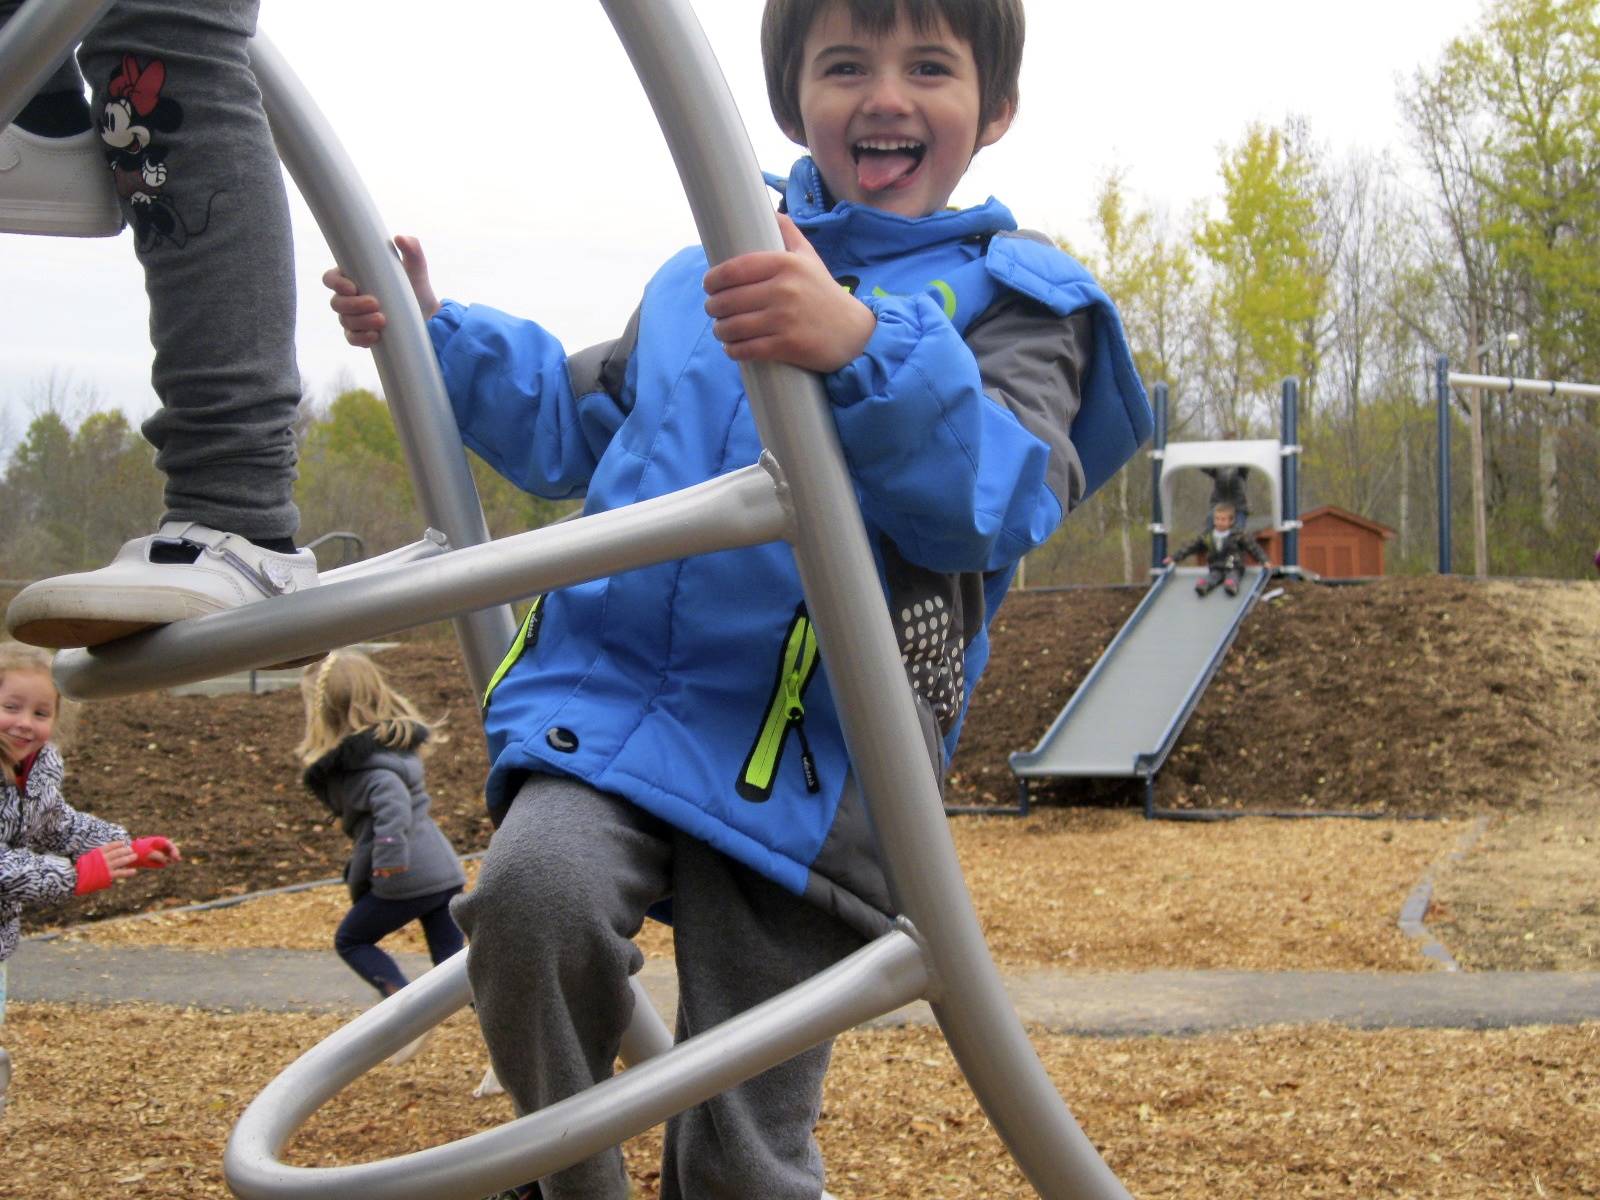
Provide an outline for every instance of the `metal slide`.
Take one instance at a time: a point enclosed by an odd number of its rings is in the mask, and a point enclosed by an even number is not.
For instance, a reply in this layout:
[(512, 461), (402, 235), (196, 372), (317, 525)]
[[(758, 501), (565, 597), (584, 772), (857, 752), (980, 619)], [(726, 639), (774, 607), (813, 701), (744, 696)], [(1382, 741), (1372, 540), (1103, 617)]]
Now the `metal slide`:
[(1032, 752), (1011, 754), (1009, 762), (1019, 781), (1024, 809), (1032, 779), (1051, 777), (1141, 777), (1147, 782), (1147, 814), (1153, 799), (1153, 780), (1248, 614), (1264, 590), (1271, 574), (1258, 567), (1248, 567), (1238, 595), (1230, 597), (1221, 587), (1198, 599), (1193, 586), (1206, 569), (1174, 567), (1164, 570)]

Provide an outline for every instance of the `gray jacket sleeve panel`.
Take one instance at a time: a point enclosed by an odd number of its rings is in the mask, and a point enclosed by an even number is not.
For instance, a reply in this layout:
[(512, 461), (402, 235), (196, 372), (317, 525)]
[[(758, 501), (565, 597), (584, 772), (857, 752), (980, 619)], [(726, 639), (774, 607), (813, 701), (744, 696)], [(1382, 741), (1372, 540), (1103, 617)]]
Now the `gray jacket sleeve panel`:
[(1070, 429), (1081, 405), (1083, 379), (1093, 352), (1092, 315), (1085, 309), (1061, 319), (1036, 301), (1011, 293), (980, 315), (968, 329), (965, 340), (975, 357), (986, 394), (1012, 412), (1024, 428), (1051, 447), (1046, 482), (1067, 512), (1076, 506), (1086, 490), (1082, 465), (1070, 438)]
[(600, 391), (619, 401), (623, 400), (627, 368), (637, 343), (639, 311), (636, 307), (620, 338), (589, 347), (568, 356), (567, 368), (574, 395), (579, 397)]
[(372, 813), (372, 869), (406, 869), (410, 864), (410, 842), (412, 831), (412, 807), (410, 791), (398, 773), (381, 766), (357, 773), (358, 786), (362, 795), (361, 803)]

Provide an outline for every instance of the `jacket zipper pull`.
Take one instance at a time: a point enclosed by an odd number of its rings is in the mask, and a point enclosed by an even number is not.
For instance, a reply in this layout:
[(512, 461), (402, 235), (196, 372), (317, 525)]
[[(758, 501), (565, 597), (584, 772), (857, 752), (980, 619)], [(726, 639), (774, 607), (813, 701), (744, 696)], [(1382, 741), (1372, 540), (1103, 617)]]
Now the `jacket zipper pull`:
[(801, 750), (801, 763), (803, 775), (808, 792), (815, 793), (820, 792), (820, 783), (811, 749), (803, 728), (803, 716), (791, 716), (791, 723), (798, 737)]
[(813, 755), (804, 731), (804, 709), (801, 693), (803, 674), (797, 661), (796, 668), (789, 673), (785, 681), (786, 703), (788, 724), (797, 734), (801, 750), (801, 763), (803, 775), (808, 792), (815, 793), (821, 790)]

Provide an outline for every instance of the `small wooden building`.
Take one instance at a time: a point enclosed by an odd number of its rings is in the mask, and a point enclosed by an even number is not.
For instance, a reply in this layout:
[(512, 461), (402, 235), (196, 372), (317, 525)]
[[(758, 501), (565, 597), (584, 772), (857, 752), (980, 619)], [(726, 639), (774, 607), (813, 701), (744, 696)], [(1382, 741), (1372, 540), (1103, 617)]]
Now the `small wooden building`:
[[(1385, 573), (1385, 542), (1396, 535), (1393, 529), (1337, 506), (1323, 505), (1303, 513), (1299, 542), (1300, 565), (1307, 571), (1328, 578), (1346, 578), (1379, 576)], [(1265, 530), (1257, 535), (1259, 542), (1273, 564), (1282, 565), (1282, 533), (1275, 530)]]

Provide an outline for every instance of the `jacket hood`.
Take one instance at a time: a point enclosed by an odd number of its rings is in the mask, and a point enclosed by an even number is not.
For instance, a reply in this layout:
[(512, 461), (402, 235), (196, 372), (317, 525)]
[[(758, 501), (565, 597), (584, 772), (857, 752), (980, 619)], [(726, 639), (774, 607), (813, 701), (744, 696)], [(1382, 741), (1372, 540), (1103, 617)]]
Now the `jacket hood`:
[(372, 729), (362, 730), (346, 737), (336, 746), (306, 768), (301, 779), (307, 788), (325, 800), (329, 777), (337, 773), (360, 769), (377, 754), (388, 752), (414, 752), (429, 738), (429, 730), (424, 726), (412, 722), (407, 739), (401, 745), (391, 746), (380, 743)]
[(783, 196), (783, 209), (802, 228), (822, 256), (832, 262), (847, 263), (858, 259), (858, 247), (870, 247), (870, 260), (897, 259), (928, 245), (966, 238), (986, 238), (994, 234), (1016, 230), (1016, 221), (1008, 208), (993, 197), (979, 205), (963, 209), (949, 208), (921, 217), (909, 217), (864, 205), (847, 202), (835, 204), (828, 194), (814, 161), (808, 155), (795, 162), (787, 179), (767, 173), (766, 182)]

